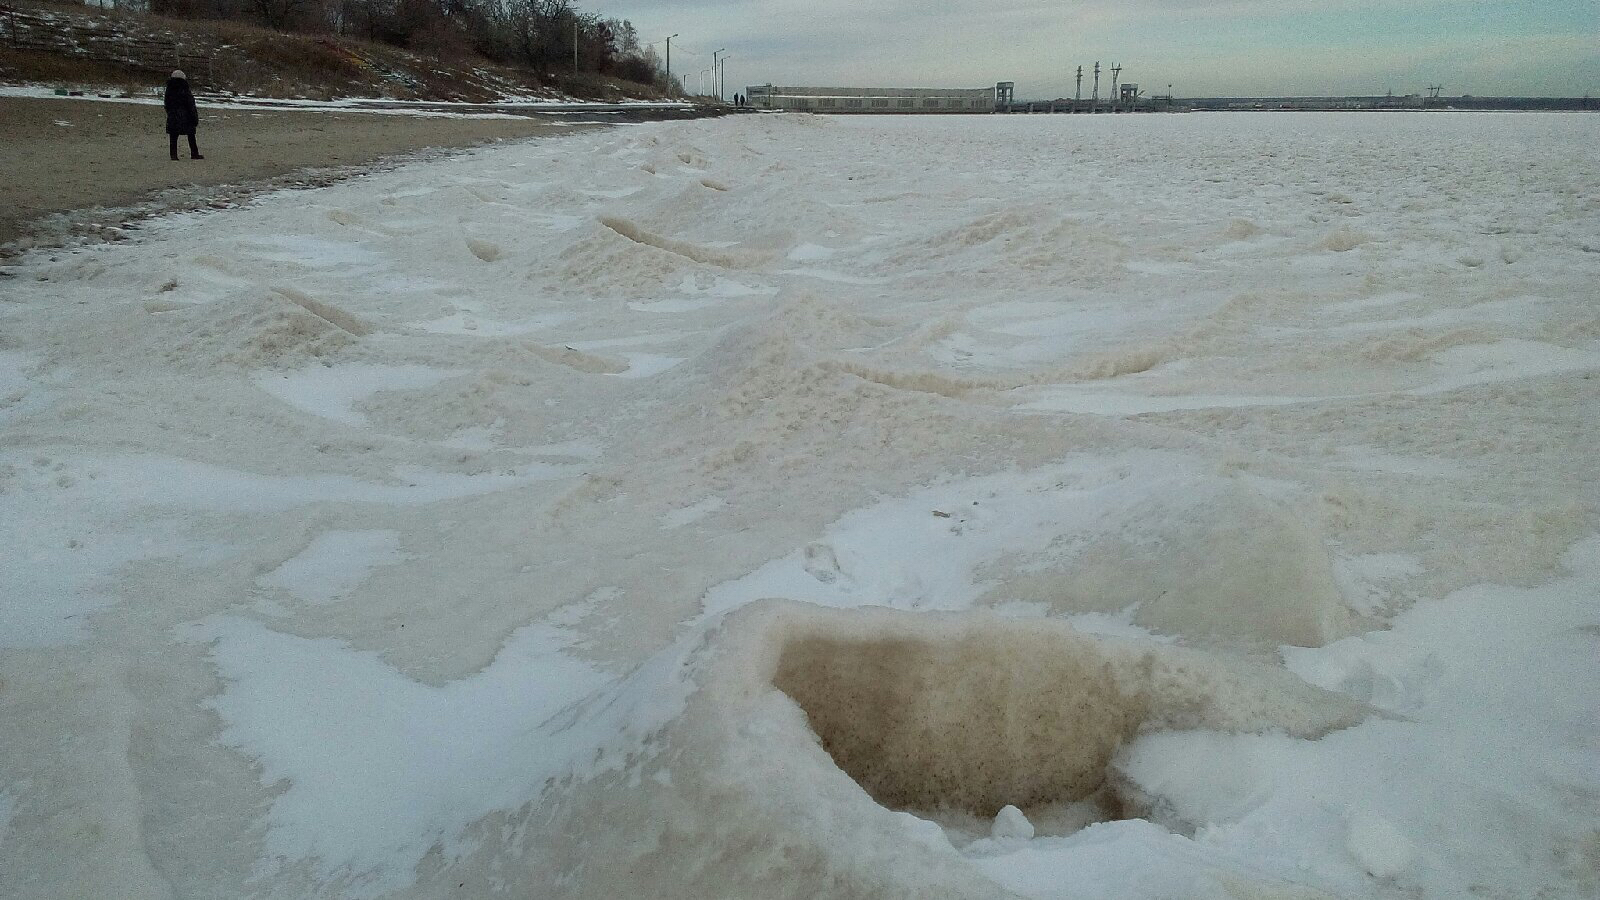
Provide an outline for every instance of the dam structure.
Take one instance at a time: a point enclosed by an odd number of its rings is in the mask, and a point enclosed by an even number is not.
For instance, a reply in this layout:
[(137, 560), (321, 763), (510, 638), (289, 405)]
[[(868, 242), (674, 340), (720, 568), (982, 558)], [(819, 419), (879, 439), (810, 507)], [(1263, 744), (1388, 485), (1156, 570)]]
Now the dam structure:
[(766, 85), (747, 86), (746, 93), (750, 106), (761, 109), (847, 114), (994, 113), (997, 107), (997, 88), (904, 88), (798, 87)]

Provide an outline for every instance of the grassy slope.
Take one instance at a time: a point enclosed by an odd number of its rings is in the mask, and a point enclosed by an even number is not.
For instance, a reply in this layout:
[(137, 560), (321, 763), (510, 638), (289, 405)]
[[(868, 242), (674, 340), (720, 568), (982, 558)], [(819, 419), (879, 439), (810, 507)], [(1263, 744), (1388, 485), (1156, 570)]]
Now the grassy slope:
[[(591, 74), (554, 73), (541, 78), (529, 71), (500, 66), (470, 54), (431, 58), (387, 46), (339, 37), (281, 33), (240, 23), (186, 20), (40, 0), (6, 0), (0, 4), (0, 81), (45, 83), (65, 87), (108, 88), (125, 92), (146, 91), (176, 65), (184, 67), (199, 90), (268, 96), (309, 98), (374, 97), (484, 102), (512, 95), (561, 94), (594, 99), (657, 98), (661, 93), (652, 87)], [(6, 23), (13, 10), (21, 24), (14, 35)], [(119, 36), (110, 42), (98, 39), (110, 33)]]

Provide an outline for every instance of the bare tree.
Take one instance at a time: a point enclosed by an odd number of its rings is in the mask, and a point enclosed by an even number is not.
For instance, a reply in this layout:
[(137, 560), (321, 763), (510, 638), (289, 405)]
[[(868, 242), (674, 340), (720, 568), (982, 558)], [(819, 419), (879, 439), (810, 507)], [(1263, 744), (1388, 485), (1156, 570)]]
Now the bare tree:
[(262, 25), (284, 31), (301, 24), (305, 14), (311, 6), (310, 0), (250, 0), (252, 8)]
[(615, 75), (643, 82), (662, 82), (661, 65), (649, 48), (640, 44), (637, 31), (630, 22), (583, 12), (570, 0), (97, 0), (122, 7), (147, 6), (151, 12), (183, 18), (250, 19), (275, 30), (330, 31), (443, 56), (477, 53), (493, 61), (522, 66), (542, 75), (577, 70)]

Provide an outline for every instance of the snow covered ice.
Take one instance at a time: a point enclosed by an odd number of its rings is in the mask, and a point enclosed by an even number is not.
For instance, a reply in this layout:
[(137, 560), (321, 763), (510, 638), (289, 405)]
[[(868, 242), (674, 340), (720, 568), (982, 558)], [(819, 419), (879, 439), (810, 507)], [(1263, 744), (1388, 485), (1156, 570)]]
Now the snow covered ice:
[(0, 280), (0, 897), (1593, 897), (1600, 889), (1600, 175), (1600, 120), (1579, 114), (1302, 114), (844, 119), (757, 117), (629, 127), (484, 150), (149, 226), (136, 242), (27, 256)]

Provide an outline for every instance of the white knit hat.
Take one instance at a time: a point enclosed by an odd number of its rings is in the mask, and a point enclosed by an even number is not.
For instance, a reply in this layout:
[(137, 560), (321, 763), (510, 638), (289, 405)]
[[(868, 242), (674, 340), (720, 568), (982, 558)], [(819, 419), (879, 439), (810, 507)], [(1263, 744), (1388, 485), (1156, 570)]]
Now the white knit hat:
[(170, 78), (183, 79), (187, 80), (185, 73), (181, 70), (174, 70), (171, 74)]

